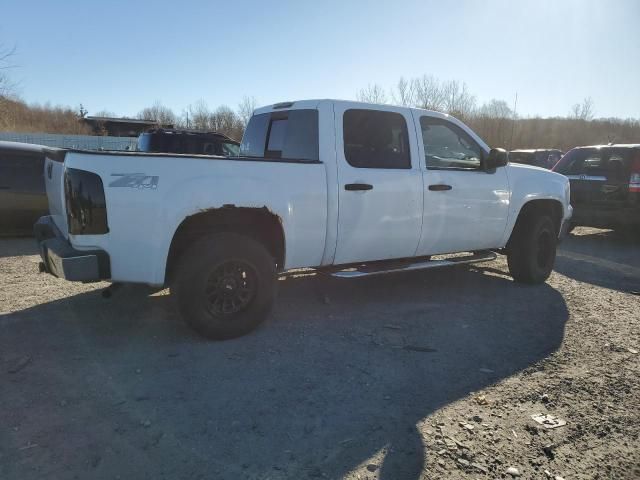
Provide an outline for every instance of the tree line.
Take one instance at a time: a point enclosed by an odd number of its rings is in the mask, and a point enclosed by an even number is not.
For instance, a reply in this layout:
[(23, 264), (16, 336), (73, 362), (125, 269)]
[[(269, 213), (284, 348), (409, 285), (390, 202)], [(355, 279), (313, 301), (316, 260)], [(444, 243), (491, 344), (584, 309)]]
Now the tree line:
[[(0, 95), (0, 131), (40, 133), (79, 134), (91, 135), (95, 132), (80, 120), (86, 116), (109, 117), (119, 117), (115, 113), (105, 110), (90, 112), (81, 105), (75, 110), (69, 107), (35, 104), (29, 105), (21, 99), (11, 96)], [(159, 126), (171, 125), (175, 128), (185, 128), (203, 131), (214, 131), (221, 132), (237, 140), (241, 139), (245, 126), (253, 111), (257, 107), (255, 97), (245, 97), (235, 110), (225, 105), (212, 109), (202, 100), (188, 106), (181, 115), (177, 115), (169, 108), (158, 102), (141, 110), (134, 118), (154, 121)]]
[[(613, 143), (640, 143), (640, 119), (594, 118), (592, 101), (588, 99), (574, 106), (566, 117), (544, 118), (520, 118), (505, 101), (494, 99), (479, 105), (464, 83), (452, 82), (443, 91), (437, 92), (429, 80), (415, 84), (400, 82), (398, 86), (409, 85), (406, 89), (399, 88), (388, 95), (377, 85), (370, 86), (357, 93), (357, 100), (382, 104), (389, 103), (429, 109), (451, 114), (465, 122), (491, 146), (507, 148), (556, 148), (565, 151), (575, 146)], [(188, 106), (179, 114), (158, 102), (138, 112), (137, 118), (151, 120), (160, 125), (172, 125), (177, 128), (187, 128), (196, 130), (221, 132), (240, 141), (247, 122), (257, 105), (255, 97), (245, 97), (235, 109), (225, 105), (211, 108), (202, 100)], [(88, 113), (83, 107), (75, 108), (46, 105), (29, 105), (17, 98), (0, 95), (0, 131), (81, 134), (92, 134), (92, 130), (79, 120)], [(113, 112), (99, 111), (92, 114), (96, 116), (117, 117)]]
[(588, 98), (571, 105), (566, 116), (549, 118), (533, 117), (520, 117), (506, 101), (501, 99), (492, 99), (480, 104), (464, 82), (453, 80), (443, 81), (431, 75), (425, 75), (408, 79), (401, 77), (393, 89), (387, 91), (378, 84), (371, 84), (357, 92), (356, 98), (360, 101), (384, 104), (392, 104), (427, 109), (449, 114), (463, 121), (491, 146), (510, 149), (521, 148), (555, 148), (565, 151), (575, 146), (613, 143), (640, 143), (640, 119), (595, 118), (595, 109), (593, 100)]
[(245, 96), (235, 110), (226, 105), (221, 105), (215, 108), (210, 108), (204, 100), (200, 100), (188, 106), (178, 115), (158, 101), (153, 105), (143, 109), (137, 114), (137, 118), (154, 121), (160, 125), (173, 125), (178, 128), (183, 128), (204, 131), (215, 131), (223, 133), (234, 139), (240, 140), (251, 115), (257, 107), (257, 101), (255, 97)]

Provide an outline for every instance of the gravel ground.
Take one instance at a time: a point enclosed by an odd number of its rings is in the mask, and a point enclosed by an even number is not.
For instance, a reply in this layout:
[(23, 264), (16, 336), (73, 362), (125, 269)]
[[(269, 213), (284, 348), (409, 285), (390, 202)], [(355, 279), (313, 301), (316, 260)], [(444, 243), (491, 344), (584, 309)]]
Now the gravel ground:
[[(0, 480), (41, 478), (266, 479), (334, 478), (365, 479), (473, 479), (492, 478), (640, 479), (640, 245), (607, 231), (579, 228), (562, 244), (554, 274), (544, 286), (520, 286), (511, 281), (503, 258), (472, 268), (461, 267), (357, 280), (298, 278), (280, 282), (280, 295), (274, 313), (262, 328), (247, 337), (220, 343), (207, 342), (195, 336), (178, 318), (166, 291), (153, 293), (143, 287), (125, 286), (107, 301), (98, 293), (106, 284), (78, 285), (37, 273), (37, 257), (31, 239), (0, 239)], [(550, 429), (531, 419), (534, 414), (551, 415), (567, 424)]]

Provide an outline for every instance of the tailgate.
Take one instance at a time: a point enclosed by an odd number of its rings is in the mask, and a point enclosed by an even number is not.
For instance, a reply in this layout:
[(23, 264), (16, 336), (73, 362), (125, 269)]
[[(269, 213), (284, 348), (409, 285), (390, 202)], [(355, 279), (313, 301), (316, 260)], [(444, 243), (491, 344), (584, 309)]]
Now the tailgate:
[(64, 169), (65, 171), (64, 159), (66, 152), (56, 152), (46, 152), (46, 157), (44, 167), (45, 184), (50, 213), (56, 225), (66, 238), (68, 232), (65, 205), (64, 184)]

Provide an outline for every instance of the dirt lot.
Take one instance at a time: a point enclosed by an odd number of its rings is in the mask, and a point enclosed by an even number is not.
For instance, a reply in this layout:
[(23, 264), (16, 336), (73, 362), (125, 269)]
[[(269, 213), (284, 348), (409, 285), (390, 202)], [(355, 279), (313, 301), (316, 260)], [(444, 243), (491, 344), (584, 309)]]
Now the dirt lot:
[[(267, 324), (250, 336), (222, 343), (203, 342), (178, 319), (167, 292), (151, 293), (142, 287), (126, 286), (107, 301), (98, 293), (105, 285), (72, 284), (36, 273), (38, 260), (31, 239), (0, 239), (0, 479), (66, 478), (245, 479), (351, 478), (410, 479), (507, 478), (640, 479), (640, 246), (606, 231), (579, 228), (561, 247), (555, 272), (546, 284), (530, 288), (514, 284), (507, 275), (504, 258), (476, 268), (418, 272), (355, 281), (309, 278), (281, 281), (278, 305)], [(568, 423), (549, 430), (530, 418), (537, 413), (550, 414)]]

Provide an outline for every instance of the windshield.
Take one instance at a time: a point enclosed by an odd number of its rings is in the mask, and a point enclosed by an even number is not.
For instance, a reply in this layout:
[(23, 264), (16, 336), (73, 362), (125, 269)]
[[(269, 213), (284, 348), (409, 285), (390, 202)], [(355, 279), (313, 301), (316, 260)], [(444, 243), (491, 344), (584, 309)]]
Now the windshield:
[(239, 156), (240, 150), (240, 146), (234, 143), (226, 142), (222, 142), (221, 146), (222, 150), (222, 154), (226, 156)]

